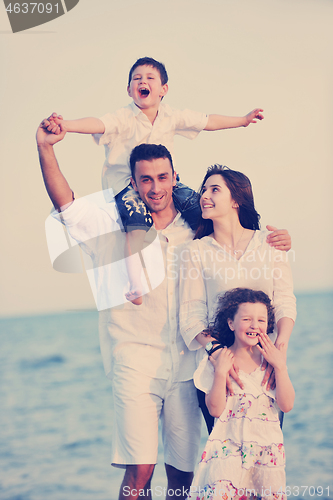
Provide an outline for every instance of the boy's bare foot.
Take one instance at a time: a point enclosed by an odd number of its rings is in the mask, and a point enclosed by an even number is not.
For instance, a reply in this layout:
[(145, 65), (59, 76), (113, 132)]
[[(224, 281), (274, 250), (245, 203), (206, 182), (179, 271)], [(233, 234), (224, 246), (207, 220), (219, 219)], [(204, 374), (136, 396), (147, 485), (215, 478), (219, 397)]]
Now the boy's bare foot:
[(141, 305), (143, 301), (142, 296), (142, 292), (138, 290), (134, 290), (134, 291), (131, 290), (125, 294), (126, 299), (136, 305)]

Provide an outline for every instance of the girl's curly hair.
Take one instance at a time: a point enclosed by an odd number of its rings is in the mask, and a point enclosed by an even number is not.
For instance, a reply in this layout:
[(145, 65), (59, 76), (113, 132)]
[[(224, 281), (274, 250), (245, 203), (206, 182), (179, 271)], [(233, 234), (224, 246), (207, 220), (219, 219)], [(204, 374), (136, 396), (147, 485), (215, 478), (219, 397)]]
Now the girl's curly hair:
[(245, 303), (261, 303), (265, 305), (267, 309), (268, 324), (267, 325), (267, 333), (273, 333), (275, 322), (274, 309), (269, 298), (265, 292), (244, 288), (236, 288), (226, 292), (218, 297), (218, 303), (216, 315), (214, 320), (210, 326), (210, 334), (219, 341), (221, 345), (228, 347), (234, 344), (235, 338), (234, 332), (229, 328), (228, 321), (229, 319), (233, 320), (238, 310), (240, 304)]

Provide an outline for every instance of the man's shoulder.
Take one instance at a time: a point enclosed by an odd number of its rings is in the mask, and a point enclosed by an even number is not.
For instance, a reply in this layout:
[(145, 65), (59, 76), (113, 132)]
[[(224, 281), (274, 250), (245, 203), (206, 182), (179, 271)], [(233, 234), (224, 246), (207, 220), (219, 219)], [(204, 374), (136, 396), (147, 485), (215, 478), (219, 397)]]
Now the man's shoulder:
[(80, 198), (76, 198), (71, 205), (59, 214), (59, 213), (53, 211), (52, 216), (57, 219), (63, 221), (66, 225), (70, 225), (72, 226), (84, 223), (91, 222), (97, 227), (99, 222), (103, 219), (104, 221), (109, 220), (111, 225), (114, 227), (114, 230), (119, 229), (119, 225), (117, 222), (118, 217), (115, 202), (107, 203), (104, 198), (103, 192), (99, 192)]

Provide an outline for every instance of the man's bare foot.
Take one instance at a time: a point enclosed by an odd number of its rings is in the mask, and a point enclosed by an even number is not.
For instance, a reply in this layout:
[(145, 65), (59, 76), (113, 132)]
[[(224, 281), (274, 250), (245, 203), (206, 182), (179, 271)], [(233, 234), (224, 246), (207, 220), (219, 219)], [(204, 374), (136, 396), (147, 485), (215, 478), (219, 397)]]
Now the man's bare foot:
[(142, 296), (142, 292), (137, 290), (133, 290), (135, 291), (130, 291), (125, 294), (126, 299), (136, 305), (141, 305), (143, 301)]

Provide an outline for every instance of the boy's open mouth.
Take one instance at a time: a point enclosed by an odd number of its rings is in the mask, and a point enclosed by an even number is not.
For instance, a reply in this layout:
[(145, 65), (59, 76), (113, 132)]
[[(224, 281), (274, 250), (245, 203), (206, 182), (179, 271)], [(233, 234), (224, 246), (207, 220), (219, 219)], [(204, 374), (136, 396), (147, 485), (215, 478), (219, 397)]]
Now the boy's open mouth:
[(144, 97), (148, 96), (150, 92), (148, 89), (144, 88), (143, 88), (139, 90), (141, 96)]

